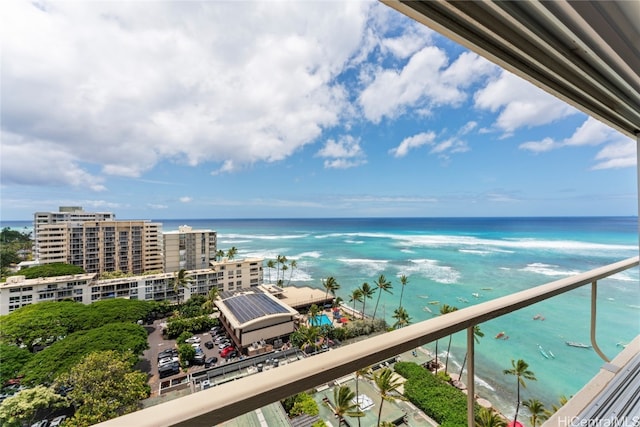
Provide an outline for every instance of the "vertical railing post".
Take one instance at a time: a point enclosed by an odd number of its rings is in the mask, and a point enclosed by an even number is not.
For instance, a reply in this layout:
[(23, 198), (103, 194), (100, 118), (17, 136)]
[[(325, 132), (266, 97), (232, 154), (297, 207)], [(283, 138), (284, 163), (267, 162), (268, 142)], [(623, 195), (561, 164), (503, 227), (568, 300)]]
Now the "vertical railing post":
[(591, 311), (590, 334), (591, 344), (593, 348), (600, 357), (606, 362), (610, 362), (610, 359), (606, 357), (599, 347), (596, 341), (596, 317), (597, 309), (596, 311), (597, 299), (597, 281), (592, 281), (591, 300)]
[(468, 427), (474, 427), (475, 423), (474, 411), (475, 401), (475, 389), (474, 384), (475, 372), (474, 358), (474, 326), (467, 327), (467, 423)]

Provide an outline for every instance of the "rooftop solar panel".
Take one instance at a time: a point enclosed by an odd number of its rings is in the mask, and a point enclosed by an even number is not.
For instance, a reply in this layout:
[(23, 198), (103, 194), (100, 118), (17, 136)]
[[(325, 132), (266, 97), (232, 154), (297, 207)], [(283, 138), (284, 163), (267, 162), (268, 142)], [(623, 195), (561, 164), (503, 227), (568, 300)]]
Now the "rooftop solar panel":
[(252, 294), (244, 294), (231, 297), (224, 301), (231, 312), (241, 324), (266, 315), (282, 313), (287, 313), (288, 310), (265, 294), (261, 293), (254, 293)]

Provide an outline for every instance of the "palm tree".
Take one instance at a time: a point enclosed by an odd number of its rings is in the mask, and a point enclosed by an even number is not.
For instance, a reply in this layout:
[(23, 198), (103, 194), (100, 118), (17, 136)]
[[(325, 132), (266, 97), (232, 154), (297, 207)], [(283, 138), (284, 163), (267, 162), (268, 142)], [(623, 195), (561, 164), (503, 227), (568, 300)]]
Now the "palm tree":
[(568, 398), (566, 396), (562, 395), (559, 399), (559, 405), (553, 404), (551, 409), (546, 409), (543, 415), (539, 418), (542, 420), (546, 420), (568, 402)]
[(211, 312), (213, 311), (215, 307), (214, 303), (218, 296), (218, 288), (215, 286), (210, 289), (208, 293), (205, 301), (202, 306), (203, 309), (208, 311)]
[(308, 317), (307, 321), (310, 325), (314, 326), (318, 326), (319, 321), (318, 321), (317, 317), (321, 310), (320, 309), (316, 304), (312, 304), (309, 309), (308, 313)]
[(271, 281), (271, 271), (274, 267), (275, 269), (275, 261), (273, 260), (268, 260), (267, 264), (268, 272), (269, 283), (273, 283)]
[(315, 351), (315, 346), (317, 339), (319, 335), (319, 328), (311, 326), (309, 327), (303, 325), (296, 331), (301, 341), (300, 348), (302, 351), (306, 352), (306, 349), (311, 346)]
[(411, 318), (408, 313), (404, 307), (401, 306), (394, 310), (393, 318), (397, 320), (396, 321), (393, 326), (394, 329), (398, 329), (407, 326), (411, 323)]
[(532, 427), (536, 427), (538, 423), (543, 421), (545, 411), (543, 403), (537, 399), (532, 398), (523, 402), (523, 406), (527, 407), (530, 411), (531, 415), (529, 419)]
[(278, 283), (279, 286), (284, 286), (284, 279), (286, 270), (289, 268), (287, 264), (284, 264), (281, 269), (282, 271), (282, 279), (279, 280)]
[(189, 288), (193, 280), (188, 274), (185, 269), (180, 269), (178, 272), (174, 273), (174, 277), (171, 280), (171, 284), (176, 295), (178, 304), (180, 303), (180, 290), (185, 288)]
[(326, 291), (325, 296), (325, 301), (327, 300), (329, 292), (334, 296), (335, 296), (335, 292), (341, 287), (333, 276), (331, 276), (321, 282)]
[(497, 413), (488, 408), (482, 407), (476, 416), (475, 421), (475, 427), (505, 427), (506, 423), (504, 419), (500, 417)]
[(334, 406), (333, 410), (339, 420), (339, 426), (343, 424), (345, 416), (358, 417), (364, 416), (364, 414), (358, 407), (357, 403), (354, 402), (355, 393), (347, 386), (340, 386), (333, 389), (334, 397)]
[(292, 260), (290, 263), (290, 266), (291, 270), (288, 282), (287, 286), (288, 284), (289, 286), (292, 278), (293, 272), (293, 271), (296, 267), (297, 269), (297, 264), (296, 260)]
[(520, 386), (526, 389), (526, 385), (524, 379), (535, 381), (536, 379), (535, 375), (532, 371), (528, 370), (528, 364), (524, 360), (520, 359), (516, 362), (512, 359), (511, 361), (512, 367), (511, 369), (505, 369), (502, 374), (509, 375), (513, 375), (517, 377), (517, 402), (513, 425), (516, 425), (517, 418), (520, 405)]
[(408, 278), (403, 274), (400, 278), (401, 285), (402, 285), (400, 298), (399, 307), (402, 307), (402, 302), (404, 290), (408, 282)]
[(380, 299), (382, 292), (383, 291), (387, 292), (391, 294), (392, 293), (390, 290), (392, 287), (392, 283), (387, 280), (385, 276), (381, 274), (378, 279), (375, 283), (378, 290), (378, 296), (375, 308), (374, 307), (373, 319), (371, 320), (375, 320), (375, 317)]
[(367, 283), (366, 282), (361, 285), (360, 289), (362, 293), (363, 308), (362, 311), (362, 319), (364, 319), (365, 313), (366, 300), (372, 298), (375, 292), (373, 288)]
[(357, 289), (353, 289), (350, 298), (349, 302), (353, 302), (353, 306), (354, 314), (356, 311), (356, 302), (362, 302), (363, 300), (363, 293), (361, 289), (359, 288), (355, 288)]
[(392, 401), (398, 399), (405, 400), (400, 394), (393, 394), (402, 384), (402, 380), (399, 376), (395, 376), (392, 370), (388, 368), (383, 368), (374, 374), (373, 379), (378, 389), (382, 399), (378, 411), (378, 421), (377, 425), (380, 426), (382, 409), (384, 401)]
[[(478, 343), (481, 341), (478, 339), (484, 337), (484, 333), (480, 329), (479, 325), (475, 325), (473, 330), (474, 338), (475, 342)], [(459, 378), (462, 378), (464, 367), (466, 363), (468, 352), (466, 352), (464, 357), (459, 376)]]
[[(356, 399), (359, 395), (359, 379), (360, 377), (365, 378), (370, 378), (371, 372), (371, 368), (372, 367), (368, 366), (367, 367), (360, 369), (355, 372), (355, 376), (356, 392), (355, 391)], [(360, 418), (358, 418), (358, 424), (360, 427)]]
[(216, 253), (216, 260), (218, 261), (222, 259), (225, 255), (225, 252), (222, 250), (217, 250)]
[(229, 260), (235, 259), (234, 258), (238, 251), (238, 249), (234, 246), (227, 250), (227, 256)]
[(279, 275), (280, 271), (280, 266), (286, 264), (287, 260), (286, 256), (280, 255), (278, 255), (276, 260), (277, 264), (277, 269), (276, 282), (281, 284)]
[[(450, 306), (446, 304), (442, 304), (440, 311), (440, 314), (446, 314), (451, 313), (458, 310), (456, 306)], [(445, 373), (449, 372), (448, 371), (448, 363), (452, 339), (452, 335), (453, 334), (449, 335), (449, 339), (447, 352), (445, 366)]]

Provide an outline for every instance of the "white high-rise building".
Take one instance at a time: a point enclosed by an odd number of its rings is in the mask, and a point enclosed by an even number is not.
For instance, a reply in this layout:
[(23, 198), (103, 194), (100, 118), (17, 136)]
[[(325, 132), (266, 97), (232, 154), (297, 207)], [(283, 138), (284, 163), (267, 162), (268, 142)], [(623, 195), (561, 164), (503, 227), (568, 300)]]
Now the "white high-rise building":
[(182, 269), (189, 270), (193, 270), (210, 268), (210, 263), (216, 260), (217, 244), (217, 232), (210, 230), (193, 230), (191, 226), (183, 225), (178, 230), (165, 232), (163, 234), (164, 256), (165, 272), (174, 272)]

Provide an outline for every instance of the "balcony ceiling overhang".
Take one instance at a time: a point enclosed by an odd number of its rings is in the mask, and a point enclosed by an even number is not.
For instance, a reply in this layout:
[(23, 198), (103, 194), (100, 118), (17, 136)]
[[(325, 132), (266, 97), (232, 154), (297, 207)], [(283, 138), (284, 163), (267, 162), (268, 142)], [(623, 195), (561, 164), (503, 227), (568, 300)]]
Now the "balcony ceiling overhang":
[(486, 1), (430, 0), (426, 1), (380, 0), (385, 4), (414, 19), (550, 93), (591, 116), (635, 139), (640, 136), (640, 26), (640, 1), (569, 1), (565, 0), (543, 1)]

